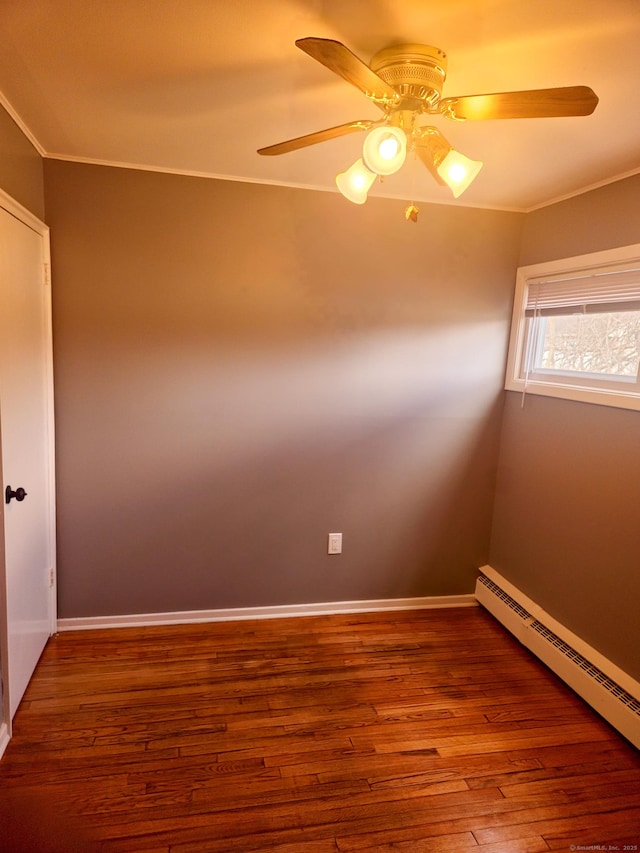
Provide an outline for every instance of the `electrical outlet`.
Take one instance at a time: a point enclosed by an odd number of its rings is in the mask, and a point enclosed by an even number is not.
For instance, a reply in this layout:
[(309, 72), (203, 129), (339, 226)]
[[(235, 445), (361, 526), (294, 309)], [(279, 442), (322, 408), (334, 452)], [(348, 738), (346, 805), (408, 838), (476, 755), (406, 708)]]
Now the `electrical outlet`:
[(342, 554), (342, 533), (328, 533), (328, 554), (334, 555), (335, 554)]

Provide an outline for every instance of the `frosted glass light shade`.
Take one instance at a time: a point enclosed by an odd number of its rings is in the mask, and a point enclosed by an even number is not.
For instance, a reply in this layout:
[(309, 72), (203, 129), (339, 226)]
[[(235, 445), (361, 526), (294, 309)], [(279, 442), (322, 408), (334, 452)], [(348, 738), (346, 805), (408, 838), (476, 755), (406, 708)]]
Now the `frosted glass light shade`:
[(437, 172), (451, 190), (454, 197), (457, 198), (467, 189), (476, 177), (483, 165), (482, 161), (475, 161), (458, 152), (451, 148), (448, 153), (437, 167)]
[(407, 140), (405, 132), (400, 128), (393, 126), (374, 128), (365, 139), (363, 147), (363, 159), (369, 169), (379, 175), (391, 175), (400, 169), (404, 162), (406, 157)]
[(345, 171), (340, 173), (336, 177), (336, 184), (341, 193), (350, 201), (357, 204), (364, 204), (367, 199), (367, 193), (376, 177), (376, 174), (367, 169), (362, 159), (359, 159)]

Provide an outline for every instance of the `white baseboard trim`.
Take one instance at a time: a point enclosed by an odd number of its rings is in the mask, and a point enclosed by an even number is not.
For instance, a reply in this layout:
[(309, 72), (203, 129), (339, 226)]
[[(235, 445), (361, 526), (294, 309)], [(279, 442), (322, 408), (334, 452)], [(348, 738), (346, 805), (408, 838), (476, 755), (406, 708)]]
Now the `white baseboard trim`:
[(76, 630), (182, 624), (309, 616), (314, 615), (330, 615), (418, 609), (432, 609), (456, 607), (472, 607), (478, 604), (474, 594), (461, 595), (438, 596), (411, 598), (336, 602), (237, 608), (209, 610), (85, 617), (61, 618), (57, 620), (57, 628), (59, 632)]
[(7, 724), (3, 722), (0, 726), (0, 759), (1, 759), (9, 743), (10, 739), (9, 731)]

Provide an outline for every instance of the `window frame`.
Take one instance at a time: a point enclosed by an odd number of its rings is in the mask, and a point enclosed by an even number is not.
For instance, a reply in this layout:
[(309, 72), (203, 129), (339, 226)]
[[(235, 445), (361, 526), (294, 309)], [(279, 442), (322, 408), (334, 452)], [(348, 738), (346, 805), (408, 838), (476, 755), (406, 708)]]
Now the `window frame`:
[(627, 265), (636, 262), (640, 265), (640, 243), (598, 252), (518, 267), (517, 273), (506, 370), (505, 389), (522, 393), (546, 396), (640, 411), (640, 381), (632, 381), (600, 378), (595, 385), (589, 376), (571, 377), (558, 373), (546, 374), (543, 380), (541, 373), (524, 376), (527, 335), (527, 324), (532, 321), (525, 316), (525, 311), (529, 282), (540, 277), (557, 275), (578, 276), (603, 266)]

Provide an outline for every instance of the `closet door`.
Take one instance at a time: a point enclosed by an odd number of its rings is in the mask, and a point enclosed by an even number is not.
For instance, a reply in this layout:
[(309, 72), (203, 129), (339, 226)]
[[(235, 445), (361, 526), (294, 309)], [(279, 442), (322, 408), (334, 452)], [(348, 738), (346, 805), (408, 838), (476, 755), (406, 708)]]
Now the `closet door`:
[(54, 624), (53, 588), (54, 582), (53, 442), (50, 295), (48, 277), (48, 231), (45, 226), (3, 194), (0, 198), (0, 426), (2, 489), (1, 497), (4, 546), (0, 559), (0, 649), (2, 653), (3, 719), (9, 733), (11, 722)]

